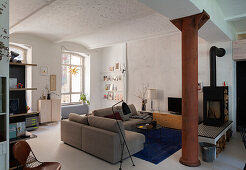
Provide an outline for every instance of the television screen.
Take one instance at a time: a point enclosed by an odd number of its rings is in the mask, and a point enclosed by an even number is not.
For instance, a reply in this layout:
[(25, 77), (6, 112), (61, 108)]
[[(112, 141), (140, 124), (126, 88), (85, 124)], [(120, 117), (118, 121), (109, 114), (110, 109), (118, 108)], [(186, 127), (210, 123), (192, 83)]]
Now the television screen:
[(180, 114), (182, 113), (182, 98), (180, 98), (168, 97), (168, 111), (173, 112)]

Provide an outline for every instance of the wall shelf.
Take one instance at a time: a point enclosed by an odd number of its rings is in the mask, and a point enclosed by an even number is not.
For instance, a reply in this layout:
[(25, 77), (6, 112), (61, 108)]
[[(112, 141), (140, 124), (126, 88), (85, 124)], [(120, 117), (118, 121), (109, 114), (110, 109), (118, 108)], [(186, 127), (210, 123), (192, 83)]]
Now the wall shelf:
[(6, 113), (0, 113), (0, 117), (2, 115), (6, 115)]
[(21, 66), (37, 66), (37, 64), (32, 64), (18, 63), (9, 63), (10, 65)]
[(10, 91), (19, 91), (32, 90), (37, 90), (37, 88), (11, 88)]
[(11, 118), (14, 117), (26, 116), (39, 114), (38, 113), (40, 112), (31, 112), (27, 113), (21, 113), (8, 116)]

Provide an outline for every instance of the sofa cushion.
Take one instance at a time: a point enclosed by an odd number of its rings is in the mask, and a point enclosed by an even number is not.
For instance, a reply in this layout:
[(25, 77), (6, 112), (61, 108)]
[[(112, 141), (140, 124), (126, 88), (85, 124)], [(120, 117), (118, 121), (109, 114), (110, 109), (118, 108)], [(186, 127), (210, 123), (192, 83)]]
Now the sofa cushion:
[(88, 117), (84, 115), (79, 115), (75, 113), (70, 113), (69, 116), (69, 120), (72, 121), (79, 123), (88, 125)]
[[(123, 123), (122, 125), (122, 121), (118, 120), (117, 121), (116, 123), (116, 120), (112, 119), (105, 118), (96, 116), (88, 116), (88, 121), (89, 125), (94, 127), (102, 129), (113, 132), (118, 133), (120, 133), (120, 129), (121, 129), (124, 136), (125, 135)], [(117, 122), (118, 122), (118, 123), (120, 127), (120, 128), (119, 130), (118, 124), (117, 126)]]
[(125, 121), (129, 120), (129, 114), (125, 115), (124, 114), (121, 107), (117, 107), (114, 109), (116, 110), (114, 111), (119, 113), (122, 120)]
[(128, 121), (124, 121), (123, 124), (125, 129), (131, 131), (135, 131), (136, 130), (136, 126), (137, 124), (146, 123), (150, 123), (152, 119), (153, 118), (149, 118), (145, 120), (141, 119), (131, 119), (133, 118), (129, 119)]
[[(134, 115), (137, 115), (137, 111), (134, 105), (133, 104), (129, 104), (128, 106), (131, 112), (131, 113), (128, 114), (129, 118), (130, 117)], [(116, 106), (116, 108), (115, 106), (116, 110), (122, 110), (122, 106)]]
[(114, 119), (118, 120), (122, 120), (122, 118), (119, 112), (115, 112), (114, 114), (110, 115), (103, 116), (106, 118)]
[(110, 108), (107, 108), (95, 110), (91, 113), (95, 116), (104, 117), (108, 115), (112, 115), (113, 113), (111, 106)]
[(131, 113), (130, 117), (134, 115), (137, 115), (137, 111), (134, 105), (132, 104), (128, 105), (128, 106), (131, 111)]

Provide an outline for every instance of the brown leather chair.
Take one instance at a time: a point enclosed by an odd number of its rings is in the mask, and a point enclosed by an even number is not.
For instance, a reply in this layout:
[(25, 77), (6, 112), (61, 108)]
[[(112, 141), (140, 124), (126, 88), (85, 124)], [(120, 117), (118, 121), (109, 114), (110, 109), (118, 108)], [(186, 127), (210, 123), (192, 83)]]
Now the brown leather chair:
[(37, 160), (31, 149), (29, 145), (26, 141), (20, 141), (15, 144), (14, 143), (13, 150), (13, 154), (16, 160), (18, 160), (20, 164), (24, 166), (24, 170), (60, 170), (61, 168), (61, 164), (57, 162), (41, 162)]

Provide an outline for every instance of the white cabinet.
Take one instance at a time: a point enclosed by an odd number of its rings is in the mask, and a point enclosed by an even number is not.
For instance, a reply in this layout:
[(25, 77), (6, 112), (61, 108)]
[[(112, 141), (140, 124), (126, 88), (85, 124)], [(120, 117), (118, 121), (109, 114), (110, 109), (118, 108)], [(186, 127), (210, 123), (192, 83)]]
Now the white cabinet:
[(59, 99), (54, 99), (50, 100), (39, 100), (38, 104), (38, 108), (40, 113), (40, 123), (44, 123), (51, 122), (59, 121), (61, 118), (61, 100)]

